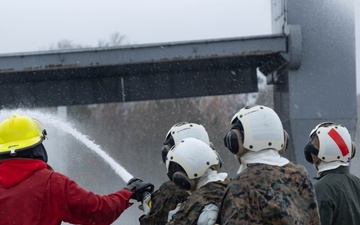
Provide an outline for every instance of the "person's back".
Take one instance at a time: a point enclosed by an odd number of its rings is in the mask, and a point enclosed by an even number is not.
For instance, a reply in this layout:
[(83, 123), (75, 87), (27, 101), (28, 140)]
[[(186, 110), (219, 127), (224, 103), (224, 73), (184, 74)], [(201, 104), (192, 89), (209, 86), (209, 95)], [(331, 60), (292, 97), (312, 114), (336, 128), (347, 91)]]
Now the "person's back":
[(195, 138), (190, 138), (181, 139), (181, 143), (172, 148), (168, 154), (166, 164), (169, 178), (177, 185), (191, 193), (187, 199), (177, 208), (169, 218), (167, 225), (210, 225), (215, 224), (218, 219), (218, 215), (222, 197), (228, 182), (226, 179), (228, 173), (219, 173), (216, 169), (219, 163), (218, 155), (215, 152), (209, 145)]
[[(1, 211), (0, 220), (3, 224), (35, 225), (42, 224), (46, 225), (59, 224), (63, 221), (74, 223), (97, 224), (109, 224), (115, 220), (114, 215), (120, 215), (125, 209), (131, 205), (127, 201), (132, 194), (130, 191), (122, 190), (107, 196), (103, 196), (97, 195), (79, 187), (76, 183), (65, 176), (49, 169), (45, 163), (40, 160), (26, 159), (20, 160), (3, 160), (0, 165), (0, 173), (5, 172), (11, 174), (6, 181), (2, 175), (0, 181), (0, 213)], [(113, 199), (122, 199), (125, 201), (119, 201), (115, 203)], [(113, 213), (114, 207), (118, 208), (116, 214)]]
[(318, 225), (320, 220), (314, 188), (304, 167), (300, 165), (296, 165), (280, 155), (283, 152), (287, 149), (288, 137), (287, 132), (284, 130), (280, 119), (274, 110), (265, 106), (256, 106), (245, 107), (235, 114), (231, 121), (231, 128), (224, 138), (224, 144), (236, 157), (240, 165), (237, 176), (230, 182), (223, 198), (221, 209), (221, 224), (225, 225), (230, 224), (268, 224), (274, 225), (278, 224), (287, 225), (299, 224), (303, 225), (307, 225), (311, 224)]
[[(246, 221), (251, 221), (251, 224), (307, 224), (313, 224), (314, 218), (318, 218), (318, 213), (316, 205), (315, 194), (313, 190), (312, 185), (303, 166), (289, 162), (289, 163), (283, 166), (276, 166), (258, 163), (248, 164), (248, 168), (231, 180), (222, 207), (226, 211), (222, 216), (222, 221), (226, 224), (242, 224)], [(237, 197), (238, 192), (242, 195)], [(229, 215), (234, 213), (238, 216)]]
[(166, 224), (168, 219), (168, 215), (169, 211), (175, 209), (179, 203), (182, 203), (189, 195), (185, 190), (181, 189), (173, 182), (169, 180), (161, 184), (158, 190), (155, 191), (151, 196), (151, 207), (150, 211), (148, 215), (144, 215), (139, 218), (140, 224), (145, 225), (159, 225)]
[[(0, 216), (0, 221), (6, 224), (45, 224), (40, 221), (48, 217), (43, 216), (45, 212), (43, 207), (49, 204), (49, 200), (44, 201), (44, 195), (50, 196), (47, 188), (52, 171), (48, 170), (45, 163), (39, 160), (4, 160), (0, 162), (0, 189), (0, 212), (2, 212)], [(52, 213), (54, 215), (54, 219), (58, 223), (47, 221), (47, 224), (58, 224), (62, 220), (57, 220), (56, 214)], [(57, 210), (54, 208), (45, 208), (47, 213), (51, 213), (52, 210)], [(25, 177), (23, 166), (28, 167)], [(11, 174), (11, 177), (5, 177), (5, 173)], [(14, 207), (17, 210), (13, 210)]]
[(9, 118), (0, 123), (0, 224), (29, 225), (60, 225), (62, 221), (74, 224), (85, 224), (108, 225), (115, 221), (127, 207), (131, 206), (130, 199), (131, 198), (141, 202), (144, 192), (153, 192), (153, 185), (148, 183), (143, 182), (137, 178), (131, 178), (125, 188), (111, 194), (101, 196), (92, 192), (82, 188), (69, 178), (64, 175), (53, 171), (51, 167), (47, 165), (47, 151), (42, 143), (45, 139), (47, 134), (41, 123), (38, 121), (29, 117), (14, 114)]
[[(170, 180), (163, 183), (151, 196), (151, 206), (149, 212), (142, 215), (139, 219), (141, 225), (150, 225), (152, 224), (157, 225), (166, 224), (168, 221), (169, 213), (171, 214), (174, 210), (188, 198), (189, 194), (187, 191), (181, 188), (172, 181)], [(191, 137), (196, 138), (202, 141), (207, 144), (213, 148), (213, 146), (209, 139), (208, 133), (202, 125), (194, 123), (184, 122), (180, 122), (173, 125), (169, 130), (166, 135), (161, 152), (162, 159), (165, 164), (169, 150), (174, 147), (181, 142), (184, 138)], [(215, 167), (219, 170), (221, 166), (221, 163)], [(218, 154), (219, 161), (221, 162), (220, 156)], [(217, 152), (214, 150), (215, 154)]]
[(360, 218), (360, 179), (357, 177), (349, 173), (349, 167), (344, 167), (342, 166), (336, 169), (330, 170), (323, 173), (321, 177), (317, 183), (315, 183), (315, 188), (317, 199), (319, 203), (320, 213), (322, 216), (324, 224), (338, 224), (355, 225), (359, 224)]
[(310, 142), (305, 146), (304, 151), (305, 158), (309, 163), (313, 164), (318, 172), (317, 182), (314, 184), (315, 188), (319, 209), (322, 224), (335, 225), (355, 225), (359, 224), (360, 218), (360, 179), (349, 172), (350, 160), (354, 157), (356, 150), (355, 144), (352, 142), (350, 134), (345, 126), (331, 122), (325, 122), (317, 125), (310, 133)]

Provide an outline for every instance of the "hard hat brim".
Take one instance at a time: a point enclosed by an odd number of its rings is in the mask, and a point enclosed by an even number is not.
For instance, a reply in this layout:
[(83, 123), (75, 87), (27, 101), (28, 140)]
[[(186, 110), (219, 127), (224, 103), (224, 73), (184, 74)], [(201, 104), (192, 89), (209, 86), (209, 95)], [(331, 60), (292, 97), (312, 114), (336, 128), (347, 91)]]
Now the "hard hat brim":
[(5, 153), (9, 153), (13, 150), (21, 150), (25, 149), (30, 148), (39, 144), (44, 140), (40, 137), (33, 137), (22, 141), (18, 141), (8, 142), (5, 144), (0, 144), (0, 154)]

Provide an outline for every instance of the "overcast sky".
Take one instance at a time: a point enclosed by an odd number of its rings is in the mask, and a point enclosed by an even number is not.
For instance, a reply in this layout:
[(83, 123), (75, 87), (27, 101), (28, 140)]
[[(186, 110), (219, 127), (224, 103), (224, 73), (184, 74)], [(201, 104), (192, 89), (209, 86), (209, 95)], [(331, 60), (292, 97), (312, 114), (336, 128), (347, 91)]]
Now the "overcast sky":
[[(99, 47), (99, 41), (107, 42), (112, 34), (118, 33), (125, 36), (123, 44), (138, 44), (170, 42), (249, 36), (271, 34), (271, 13), (270, 0), (150, 0), (21, 0), (0, 0), (0, 54), (46, 50), (50, 49), (63, 40), (67, 40), (75, 44), (87, 47)], [(360, 46), (360, 1), (354, 0), (356, 4), (357, 36), (357, 47)], [(360, 56), (357, 60), (357, 74), (360, 74)], [(358, 47), (356, 55), (360, 55), (360, 48)], [(360, 78), (357, 87), (360, 92)]]
[(258, 0), (183, 0), (179, 1), (171, 0), (85, 0), (1, 0), (0, 5), (0, 25), (1, 29), (0, 48), (0, 53), (28, 52), (29, 51), (48, 50), (62, 40), (68, 40), (83, 46), (97, 47), (100, 40), (108, 41), (112, 34), (117, 33), (125, 36), (124, 44), (138, 44), (181, 41), (258, 35), (271, 33), (271, 16), (270, 1)]

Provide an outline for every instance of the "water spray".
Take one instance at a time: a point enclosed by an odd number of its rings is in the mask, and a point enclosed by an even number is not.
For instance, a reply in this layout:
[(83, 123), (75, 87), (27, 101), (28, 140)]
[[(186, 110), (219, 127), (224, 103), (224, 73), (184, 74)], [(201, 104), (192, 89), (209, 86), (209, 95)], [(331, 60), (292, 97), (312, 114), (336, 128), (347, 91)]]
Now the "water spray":
[(35, 111), (22, 111), (16, 110), (16, 114), (17, 113), (29, 116), (29, 114), (36, 119), (42, 122), (41, 118), (45, 118), (47, 123), (64, 132), (71, 135), (78, 140), (84, 144), (102, 158), (105, 162), (109, 164), (111, 168), (115, 171), (115, 173), (119, 175), (126, 184), (133, 176), (122, 166), (118, 163), (110, 156), (106, 152), (102, 150), (100, 146), (95, 143), (86, 136), (81, 133), (74, 128), (73, 128), (71, 124), (63, 121), (56, 117), (48, 114)]

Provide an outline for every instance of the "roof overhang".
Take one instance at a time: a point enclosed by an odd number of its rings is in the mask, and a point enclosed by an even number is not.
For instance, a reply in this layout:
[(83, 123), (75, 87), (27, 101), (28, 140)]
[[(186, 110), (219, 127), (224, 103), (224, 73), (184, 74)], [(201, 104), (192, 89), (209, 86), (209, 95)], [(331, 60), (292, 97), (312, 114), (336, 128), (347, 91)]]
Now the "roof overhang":
[(0, 55), (0, 93), (2, 97), (0, 102), (3, 107), (37, 107), (134, 101), (218, 95), (253, 92), (257, 92), (257, 83), (256, 68), (263, 68), (271, 72), (287, 62), (283, 56), (288, 52), (287, 36), (280, 35), (240, 38), (233, 38), (190, 42), (168, 43), (145, 45), (79, 49), (24, 53)]

